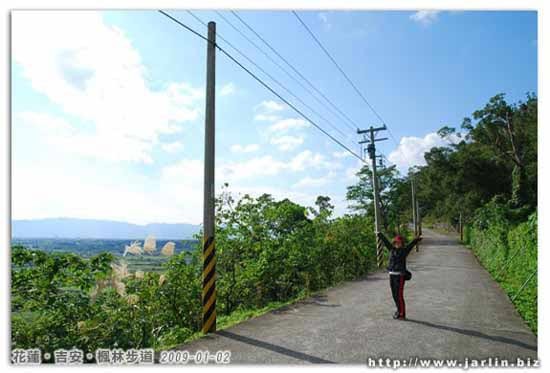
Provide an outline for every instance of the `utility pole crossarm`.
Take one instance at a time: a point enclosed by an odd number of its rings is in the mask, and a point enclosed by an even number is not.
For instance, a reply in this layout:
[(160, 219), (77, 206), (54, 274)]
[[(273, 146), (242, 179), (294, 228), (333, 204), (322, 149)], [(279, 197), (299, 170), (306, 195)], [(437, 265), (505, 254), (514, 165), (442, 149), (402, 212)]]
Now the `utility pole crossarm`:
[(367, 133), (376, 132), (380, 131), (385, 130), (387, 129), (385, 125), (381, 127), (379, 127), (373, 128), (372, 126), (368, 129), (360, 130), (359, 128), (357, 131), (358, 134), (363, 134)]
[[(363, 140), (359, 141), (359, 144), (371, 143), (372, 141), (368, 139)], [(377, 138), (379, 139), (374, 139), (374, 142), (376, 142), (388, 140), (388, 138)]]

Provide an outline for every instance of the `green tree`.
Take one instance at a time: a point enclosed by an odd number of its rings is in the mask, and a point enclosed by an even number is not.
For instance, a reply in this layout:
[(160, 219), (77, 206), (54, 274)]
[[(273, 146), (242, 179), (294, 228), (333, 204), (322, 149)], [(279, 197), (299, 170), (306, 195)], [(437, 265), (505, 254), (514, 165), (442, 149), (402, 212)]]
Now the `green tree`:
[[(395, 165), (387, 167), (380, 167), (377, 171), (379, 190), (380, 203), (382, 216), (382, 223), (385, 230), (398, 230), (402, 220), (406, 203), (404, 182), (400, 177), (399, 173)], [(365, 164), (357, 174), (359, 181), (354, 185), (348, 186), (346, 196), (352, 210), (368, 216), (374, 216), (374, 195), (372, 181), (372, 172), (369, 166)]]
[(532, 194), (533, 188), (529, 186), (529, 177), (533, 177), (532, 171), (529, 164), (536, 160), (537, 118), (537, 100), (536, 96), (529, 94), (526, 101), (511, 105), (504, 100), (505, 95), (501, 93), (491, 98), (488, 104), (484, 108), (473, 112), (473, 118), (478, 122), (474, 124), (470, 118), (465, 118), (462, 128), (468, 131), (468, 138), (485, 145), (491, 146), (495, 152), (499, 156), (513, 164), (512, 179), (512, 189), (511, 202), (514, 207), (519, 207), (528, 204), (536, 203), (536, 197)]

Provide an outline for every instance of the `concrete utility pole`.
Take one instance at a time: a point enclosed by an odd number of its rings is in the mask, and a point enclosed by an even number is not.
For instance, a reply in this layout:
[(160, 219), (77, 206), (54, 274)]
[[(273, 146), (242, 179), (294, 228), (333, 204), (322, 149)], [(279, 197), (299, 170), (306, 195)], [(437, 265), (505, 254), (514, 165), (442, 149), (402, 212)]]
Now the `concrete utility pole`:
[[(416, 198), (416, 224), (418, 224), (418, 235), (421, 236), (422, 236), (422, 215), (420, 212), (420, 205), (418, 202), (418, 198)], [(418, 251), (418, 243), (416, 246), (416, 251)]]
[[(413, 224), (414, 228), (414, 233), (415, 237), (419, 235), (421, 235), (421, 226), (420, 219), (419, 206), (417, 197), (416, 192), (416, 181), (414, 177), (414, 175), (411, 179), (412, 199)], [(418, 243), (415, 247), (415, 249), (418, 253), (419, 248)]]
[(415, 237), (418, 233), (417, 215), (416, 208), (417, 210), (416, 195), (415, 181), (414, 177), (411, 177), (411, 188), (412, 208), (412, 213), (414, 232)]
[(418, 226), (417, 231), (418, 235), (422, 235), (422, 222), (420, 204), (419, 206), (418, 198), (416, 198), (416, 206), (417, 220), (417, 224)]
[(203, 277), (202, 300), (203, 311), (202, 330), (205, 333), (210, 333), (216, 331), (216, 274), (215, 229), (215, 116), (215, 60), (216, 38), (216, 26), (215, 22), (208, 22), (208, 31), (207, 60), (206, 95), (205, 126), (205, 151), (204, 174), (204, 198), (203, 221), (204, 238), (203, 241)]
[(379, 183), (377, 175), (375, 142), (386, 140), (388, 139), (386, 138), (375, 139), (375, 133), (379, 131), (386, 130), (386, 125), (382, 127), (375, 128), (371, 126), (368, 130), (358, 130), (357, 133), (362, 134), (369, 133), (369, 138), (359, 142), (360, 144), (369, 143), (367, 148), (369, 156), (371, 160), (372, 176), (372, 180), (374, 203), (375, 226), (377, 258), (377, 266), (382, 267), (383, 251), (382, 242), (378, 237), (378, 233), (382, 230), (380, 229), (381, 223), (381, 216), (379, 196)]

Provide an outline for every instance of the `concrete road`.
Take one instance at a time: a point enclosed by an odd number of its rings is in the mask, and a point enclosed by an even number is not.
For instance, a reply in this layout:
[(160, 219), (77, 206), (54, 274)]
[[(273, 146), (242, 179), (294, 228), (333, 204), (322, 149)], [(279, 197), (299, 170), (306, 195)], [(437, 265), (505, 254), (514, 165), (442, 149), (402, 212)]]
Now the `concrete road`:
[(387, 358), (414, 361), (418, 358), (437, 359), (447, 358), (470, 359), (498, 358), (502, 359), (537, 358), (537, 338), (527, 327), (502, 289), (481, 266), (470, 250), (459, 244), (455, 237), (445, 236), (426, 229), (420, 251), (411, 253), (408, 265), (413, 274), (412, 280), (406, 283), (405, 294), (408, 321), (393, 320), (392, 315), (395, 310), (389, 287), (388, 274), (378, 271), (364, 279), (346, 283), (327, 290), (316, 296), (284, 308), (244, 322), (180, 347), (192, 353), (198, 350), (230, 350), (232, 363), (278, 364), (329, 363), (365, 364), (368, 358)]

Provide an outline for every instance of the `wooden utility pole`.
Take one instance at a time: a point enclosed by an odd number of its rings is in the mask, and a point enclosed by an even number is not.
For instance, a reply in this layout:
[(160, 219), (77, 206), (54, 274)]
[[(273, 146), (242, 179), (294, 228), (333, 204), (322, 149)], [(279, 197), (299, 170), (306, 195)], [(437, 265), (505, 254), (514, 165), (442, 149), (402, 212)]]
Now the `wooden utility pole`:
[(361, 144), (368, 143), (367, 151), (371, 160), (372, 175), (372, 179), (375, 225), (377, 266), (381, 268), (383, 259), (383, 242), (379, 239), (378, 235), (381, 231), (381, 216), (379, 196), (379, 183), (377, 175), (375, 142), (386, 140), (388, 139), (386, 138), (375, 139), (375, 133), (379, 131), (386, 130), (386, 126), (375, 128), (371, 126), (368, 130), (358, 130), (356, 133), (361, 134), (369, 133), (369, 138), (359, 142)]
[(202, 305), (203, 309), (202, 330), (205, 333), (210, 333), (216, 331), (216, 267), (215, 234), (215, 114), (215, 60), (216, 38), (216, 26), (215, 22), (208, 22), (207, 62), (206, 93), (205, 128), (205, 150), (204, 173), (203, 228), (204, 232), (203, 245), (203, 272)]

